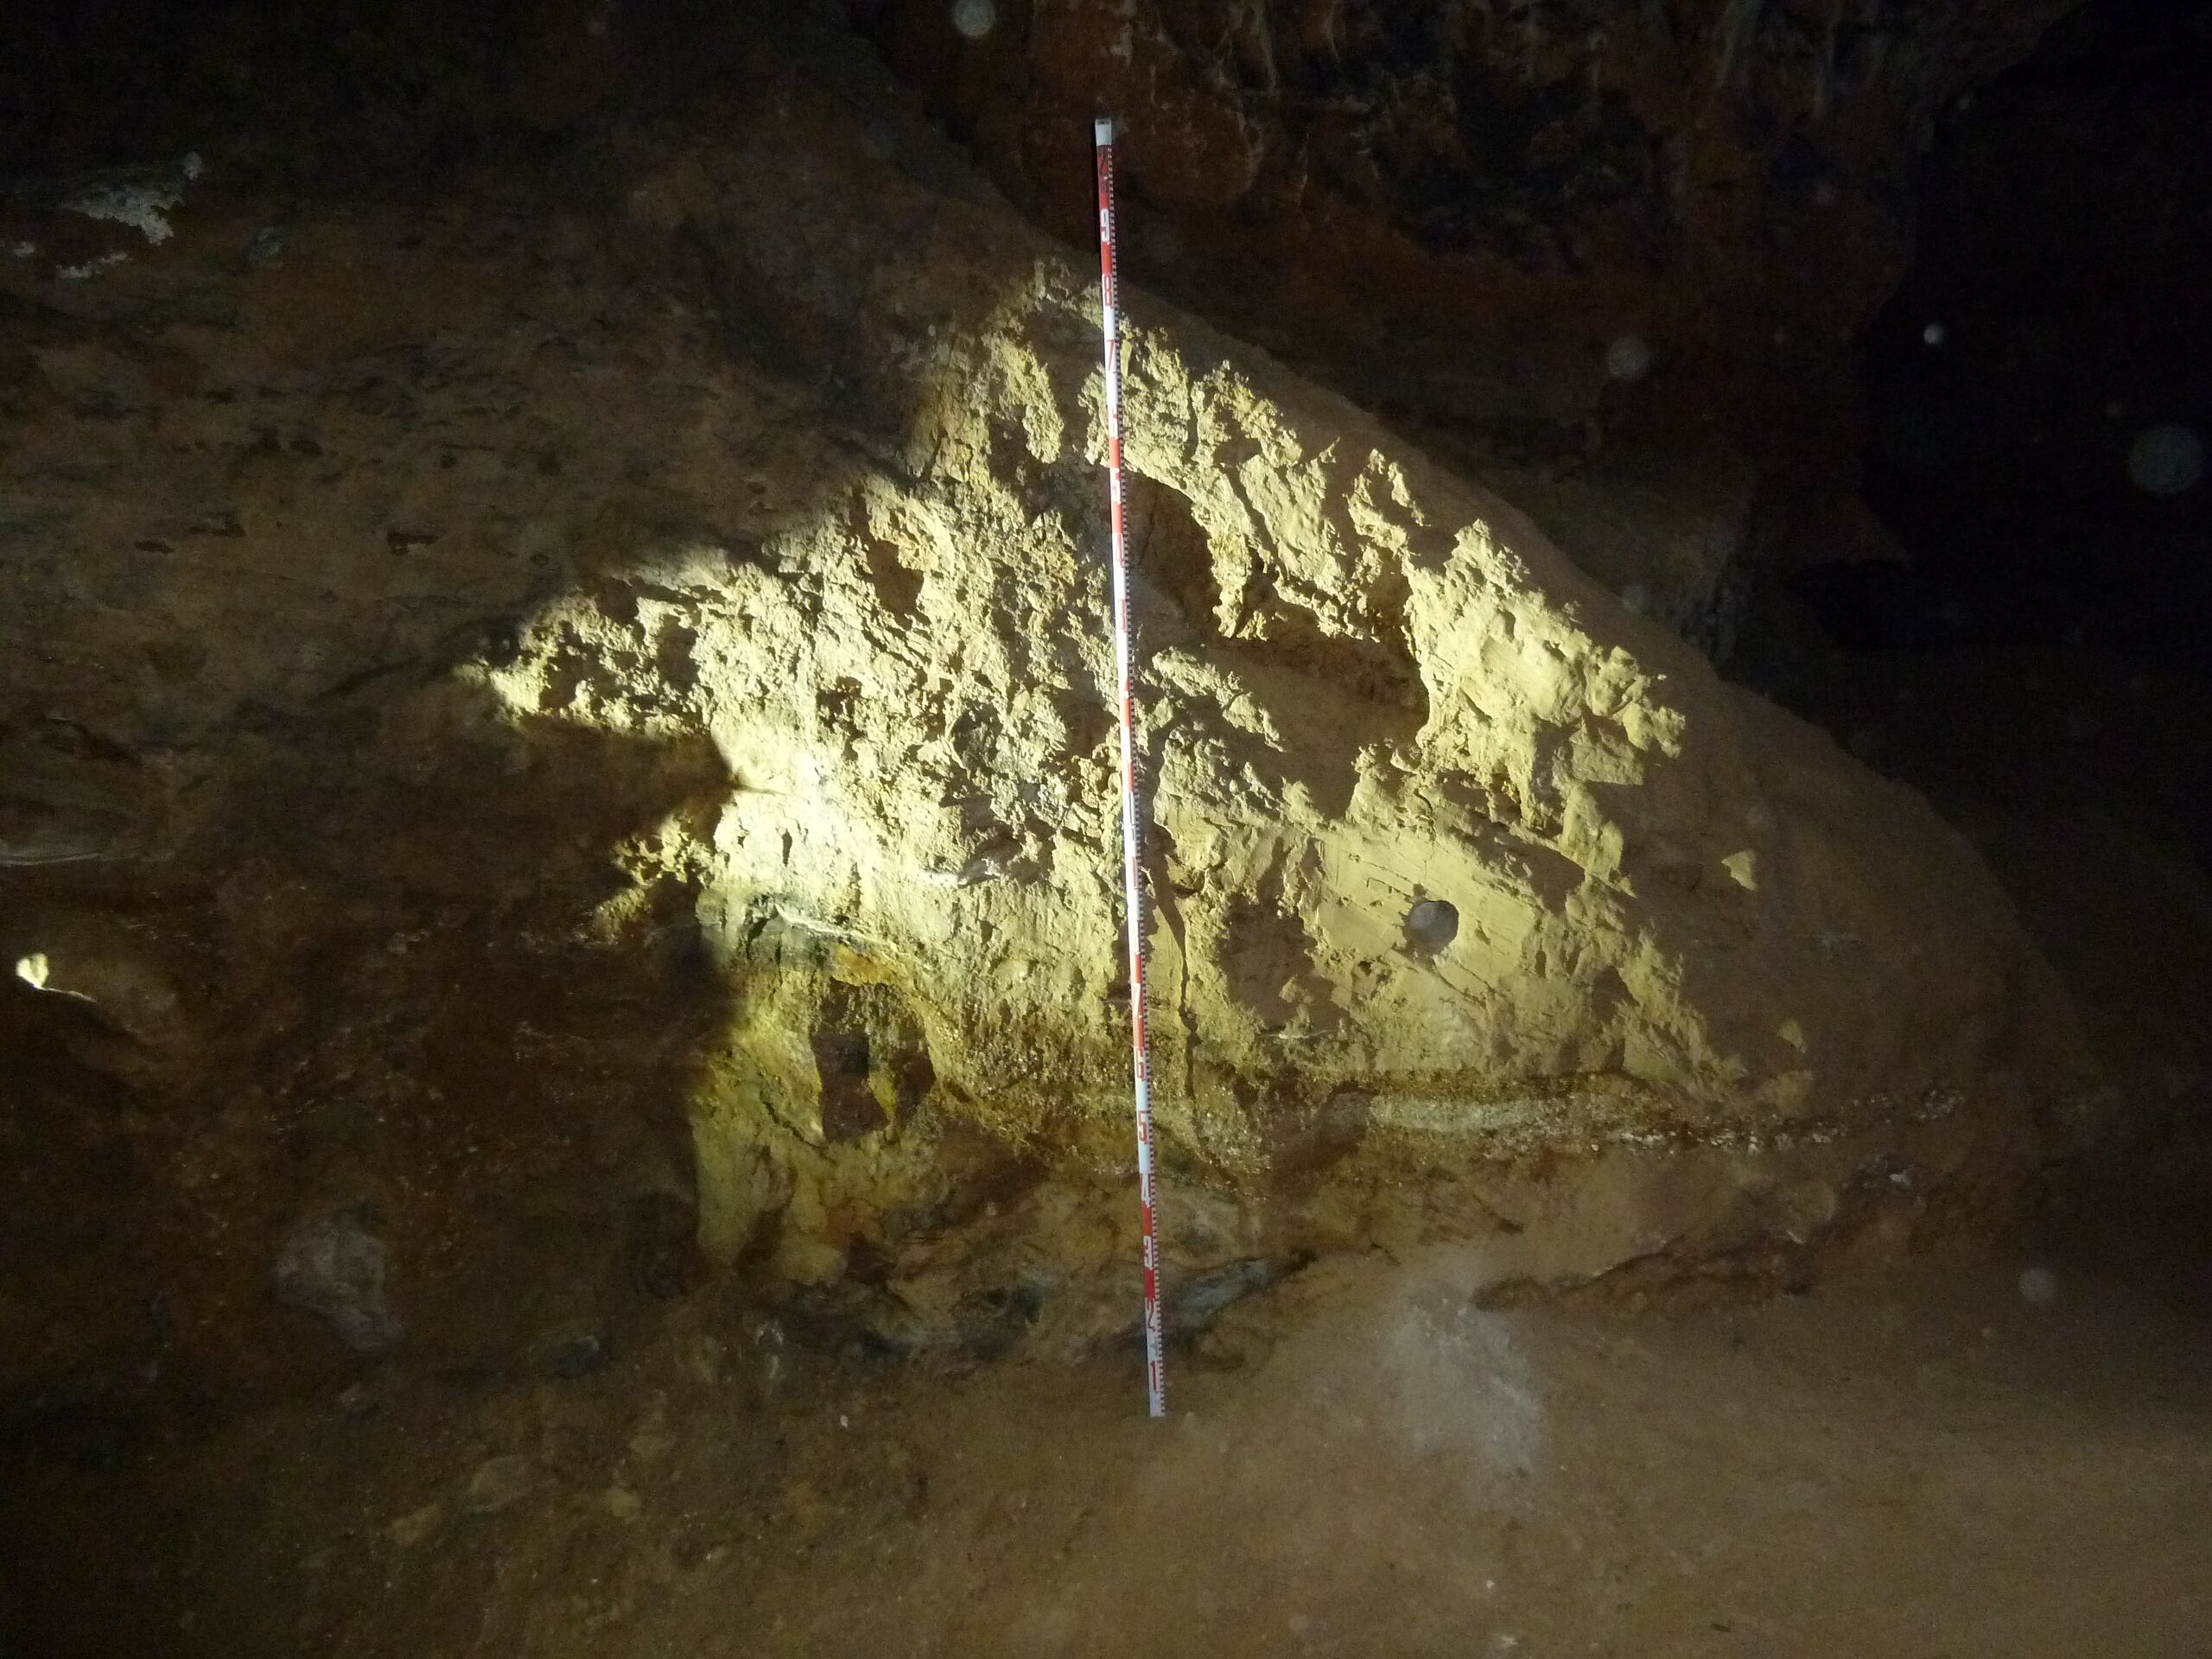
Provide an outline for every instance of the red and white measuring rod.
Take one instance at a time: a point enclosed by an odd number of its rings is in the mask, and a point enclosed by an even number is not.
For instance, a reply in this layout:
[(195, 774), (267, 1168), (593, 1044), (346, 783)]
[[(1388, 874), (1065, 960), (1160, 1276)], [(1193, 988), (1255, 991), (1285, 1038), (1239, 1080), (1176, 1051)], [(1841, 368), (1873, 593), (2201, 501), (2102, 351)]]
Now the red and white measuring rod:
[(1115, 207), (1114, 121), (1100, 118), (1095, 124), (1101, 257), (1107, 461), (1110, 513), (1114, 646), (1117, 660), (1124, 887), (1142, 1255), (1143, 1325), (1149, 1415), (1166, 1415), (1163, 1329), (1155, 1217), (1155, 1176), (1147, 1014), (1144, 907), (1141, 886), (1142, 839), (1133, 682), (1133, 644), (1129, 609), (1122, 451), (1122, 376)]

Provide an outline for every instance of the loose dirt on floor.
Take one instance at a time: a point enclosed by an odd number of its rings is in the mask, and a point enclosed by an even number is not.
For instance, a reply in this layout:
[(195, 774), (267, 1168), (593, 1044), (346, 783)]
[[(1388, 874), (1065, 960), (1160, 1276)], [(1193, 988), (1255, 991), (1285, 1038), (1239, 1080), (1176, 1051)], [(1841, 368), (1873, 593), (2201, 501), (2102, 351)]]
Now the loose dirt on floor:
[(29, 1654), (435, 1655), (1228, 1655), (2041, 1656), (2201, 1654), (2212, 1627), (2212, 1333), (2202, 1313), (2058, 1267), (2024, 1298), (2017, 1265), (1918, 1268), (1767, 1300), (1713, 1289), (1485, 1307), (1479, 1259), (1453, 1252), (1321, 1263), (1231, 1313), (1177, 1363), (1171, 1420), (1146, 1421), (1133, 1354), (1071, 1359), (1029, 1348), (999, 1363), (954, 1371), (810, 1347), (784, 1323), (702, 1292), (658, 1335), (574, 1380), (366, 1382), (340, 1394), (109, 1459), (44, 1456), (15, 1471), (18, 1621)]

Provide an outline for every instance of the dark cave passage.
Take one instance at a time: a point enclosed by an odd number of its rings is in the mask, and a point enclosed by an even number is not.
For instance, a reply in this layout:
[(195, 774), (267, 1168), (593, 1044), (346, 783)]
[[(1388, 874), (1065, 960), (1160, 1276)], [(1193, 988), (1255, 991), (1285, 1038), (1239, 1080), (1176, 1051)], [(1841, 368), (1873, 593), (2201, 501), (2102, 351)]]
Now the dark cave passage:
[(1914, 263), (1863, 342), (1872, 430), (1866, 457), (1865, 496), (1912, 556), (1910, 566), (1827, 566), (1806, 572), (1800, 588), (1840, 642), (1853, 648), (1996, 645), (2087, 646), (2139, 664), (2202, 671), (2212, 661), (2212, 488), (2206, 486), (2206, 437), (2212, 433), (2212, 313), (2203, 286), (2212, 259), (2212, 124), (2204, 118), (2204, 88), (2212, 79), (2212, 10), (2172, 0), (2094, 0), (2057, 24), (2027, 60), (1946, 111), (1923, 169)]
[(1754, 571), (1752, 619), (1733, 672), (1821, 723), (1861, 760), (1923, 790), (1989, 860), (2076, 998), (2116, 1094), (2118, 1152), (2055, 1210), (2096, 1216), (2107, 1246), (2182, 1282), (2201, 1276), (2212, 1228), (2205, 1149), (2212, 1115), (2203, 1010), (2212, 974), (2212, 486), (2205, 475), (2212, 418), (2212, 318), (2202, 274), (2212, 265), (2212, 134), (2202, 97), (2212, 72), (2212, 10), (2170, 0), (2091, 0), (2055, 24), (2026, 60), (1943, 111), (1921, 169), (1912, 263), (1859, 344), (1867, 406), (1861, 490), (1876, 531), (1796, 571)]

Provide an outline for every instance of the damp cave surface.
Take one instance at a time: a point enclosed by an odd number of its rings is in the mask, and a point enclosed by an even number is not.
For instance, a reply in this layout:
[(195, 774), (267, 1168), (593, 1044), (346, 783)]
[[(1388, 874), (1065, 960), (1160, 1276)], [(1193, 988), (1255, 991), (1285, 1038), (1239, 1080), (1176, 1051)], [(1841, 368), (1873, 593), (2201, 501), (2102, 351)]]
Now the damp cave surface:
[[(2211, 1624), (2212, 1098), (2212, 336), (2198, 289), (2212, 241), (2211, 14), (2174, 0), (1954, 0), (1916, 10), (1580, 0), (1520, 11), (923, 0), (760, 4), (97, 0), (0, 20), (0, 1654), (1125, 1654), (2196, 1652)], [(1170, 1415), (1147, 1420), (1107, 546), (1091, 116), (1117, 118), (1149, 1039)]]

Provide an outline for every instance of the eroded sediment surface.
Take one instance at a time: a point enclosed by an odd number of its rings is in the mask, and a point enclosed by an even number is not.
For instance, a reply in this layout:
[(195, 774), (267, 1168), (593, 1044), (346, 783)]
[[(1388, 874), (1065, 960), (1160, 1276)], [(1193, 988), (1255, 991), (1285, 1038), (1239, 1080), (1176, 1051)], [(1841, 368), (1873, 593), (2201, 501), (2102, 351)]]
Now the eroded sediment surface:
[[(156, 244), (142, 227), (18, 202), (0, 276), (6, 333), (4, 922), (27, 1135), (59, 1125), (117, 1163), (110, 1196), (145, 1224), (120, 1238), (69, 1173), (41, 1177), (22, 1224), (79, 1241), (54, 1271), (92, 1281), (165, 1251), (177, 1328), (209, 1334), (259, 1317), (270, 1266), (299, 1217), (341, 1214), (387, 1246), (393, 1322), (423, 1338), (478, 1344), (632, 1281), (680, 1284), (702, 1252), (787, 1284), (857, 1284), (926, 1316), (997, 1294), (1026, 1319), (1059, 1282), (1125, 1255), (1126, 1099), (1093, 270), (1025, 226), (893, 101), (762, 50), (753, 99), (702, 137), (624, 129), (544, 181), (492, 170), (458, 196), (294, 207), (187, 180)], [(1977, 859), (1916, 798), (1715, 674), (1696, 652), (1583, 575), (1516, 511), (1262, 356), (1137, 296), (1128, 389), (1153, 840), (1155, 1055), (1179, 1270), (1495, 1224), (1503, 1171), (1530, 1192), (1611, 1170), (1613, 1256), (1804, 1244), (1843, 1223), (1908, 1230), (1946, 1192), (1997, 1198), (2080, 1082), (2071, 1015)], [(53, 1318), (0, 1304), (31, 1370), (130, 1342), (94, 1311)]]

